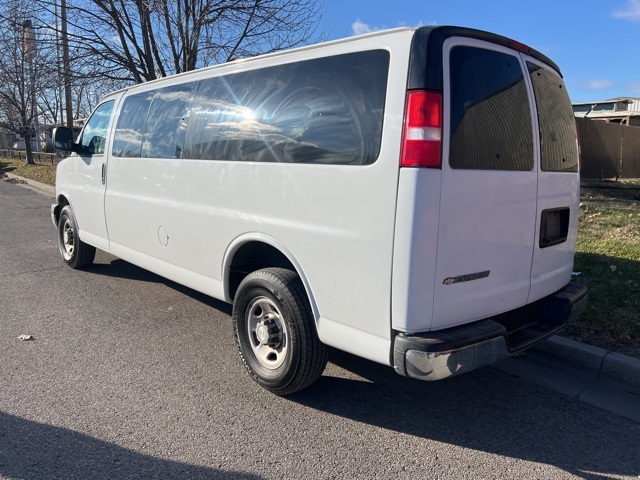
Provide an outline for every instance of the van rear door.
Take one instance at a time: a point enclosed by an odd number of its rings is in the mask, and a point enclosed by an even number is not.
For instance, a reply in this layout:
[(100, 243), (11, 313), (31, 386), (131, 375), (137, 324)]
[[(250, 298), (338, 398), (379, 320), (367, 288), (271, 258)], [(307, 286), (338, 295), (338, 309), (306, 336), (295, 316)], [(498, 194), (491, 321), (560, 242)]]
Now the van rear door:
[(530, 292), (527, 302), (532, 302), (560, 289), (570, 280), (576, 242), (579, 200), (579, 182), (578, 169), (579, 157), (575, 121), (569, 97), (561, 77), (557, 72), (538, 60), (523, 55), (534, 94), (537, 119), (538, 138), (540, 138), (540, 165), (538, 175), (538, 196)]
[(444, 42), (444, 131), (442, 177), (432, 329), (438, 329), (465, 323), (525, 305), (529, 295), (532, 257), (536, 227), (538, 180), (536, 159), (538, 146), (534, 140), (534, 105), (530, 96), (524, 61), (518, 52), (505, 47), (474, 39), (453, 37)]

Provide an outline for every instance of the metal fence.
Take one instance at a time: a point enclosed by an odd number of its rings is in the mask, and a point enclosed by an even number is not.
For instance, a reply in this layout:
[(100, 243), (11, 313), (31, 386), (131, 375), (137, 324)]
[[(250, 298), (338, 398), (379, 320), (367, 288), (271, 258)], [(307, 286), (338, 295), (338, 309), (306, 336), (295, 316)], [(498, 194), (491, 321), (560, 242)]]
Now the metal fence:
[(12, 147), (15, 142), (15, 134), (6, 133), (4, 132), (0, 132), (0, 149), (11, 149)]
[(599, 179), (608, 178), (640, 178), (640, 127), (622, 125), (615, 123), (611, 123), (583, 118), (577, 118), (576, 122), (579, 129), (583, 166), (581, 174), (583, 178)]
[[(34, 152), (32, 153), (34, 160), (38, 163), (48, 163), (55, 164), (62, 158), (59, 154), (51, 153)], [(26, 154), (24, 150), (20, 150), (0, 149), (0, 157), (22, 160), (24, 159), (26, 162)]]

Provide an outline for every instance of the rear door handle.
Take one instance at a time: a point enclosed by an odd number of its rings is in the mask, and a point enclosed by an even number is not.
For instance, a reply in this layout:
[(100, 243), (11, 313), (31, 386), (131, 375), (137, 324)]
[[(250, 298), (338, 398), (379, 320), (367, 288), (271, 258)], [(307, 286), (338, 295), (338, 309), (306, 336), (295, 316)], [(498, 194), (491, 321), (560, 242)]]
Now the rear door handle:
[(102, 165), (102, 184), (105, 185), (105, 181), (106, 165), (104, 162)]

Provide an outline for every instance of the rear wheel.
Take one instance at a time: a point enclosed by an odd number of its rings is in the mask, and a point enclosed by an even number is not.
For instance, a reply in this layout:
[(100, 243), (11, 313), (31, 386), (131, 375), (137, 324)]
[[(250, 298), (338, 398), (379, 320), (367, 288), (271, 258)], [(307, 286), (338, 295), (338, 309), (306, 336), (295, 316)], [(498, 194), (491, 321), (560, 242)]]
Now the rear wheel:
[(80, 240), (76, 223), (70, 206), (68, 205), (62, 209), (58, 222), (58, 230), (59, 250), (66, 264), (75, 269), (81, 268), (90, 265), (93, 261), (95, 257), (96, 251), (95, 247), (88, 245)]
[(278, 395), (287, 395), (307, 387), (317, 380), (323, 371), (327, 361), (327, 348), (318, 339), (306, 292), (298, 275), (290, 270), (279, 268), (267, 268), (249, 274), (241, 283), (236, 294), (233, 311), (233, 316), (236, 344), (241, 358), (245, 367), (254, 380), (264, 388)]

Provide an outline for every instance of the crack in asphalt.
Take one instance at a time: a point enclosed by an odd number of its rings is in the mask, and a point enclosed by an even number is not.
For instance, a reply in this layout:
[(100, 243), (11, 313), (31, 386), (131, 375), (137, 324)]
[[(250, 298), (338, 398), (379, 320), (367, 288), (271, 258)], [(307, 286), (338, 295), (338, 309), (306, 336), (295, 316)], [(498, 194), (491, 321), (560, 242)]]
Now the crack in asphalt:
[(62, 269), (67, 267), (64, 265), (56, 267), (55, 267), (36, 270), (29, 270), (21, 272), (12, 273), (6, 274), (0, 274), (0, 278), (3, 278), (14, 277), (26, 274), (33, 273), (39, 273), (56, 270)]

